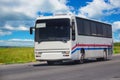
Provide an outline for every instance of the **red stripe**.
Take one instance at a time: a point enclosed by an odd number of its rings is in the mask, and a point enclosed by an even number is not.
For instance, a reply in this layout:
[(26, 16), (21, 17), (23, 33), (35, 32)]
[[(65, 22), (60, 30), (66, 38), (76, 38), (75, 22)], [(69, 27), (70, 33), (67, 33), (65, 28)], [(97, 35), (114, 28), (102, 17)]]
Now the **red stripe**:
[(89, 46), (98, 47), (104, 46), (111, 47), (113, 45), (103, 44), (76, 44), (73, 48), (72, 46), (72, 50), (77, 47), (83, 46), (86, 47), (84, 46), (91, 47)]

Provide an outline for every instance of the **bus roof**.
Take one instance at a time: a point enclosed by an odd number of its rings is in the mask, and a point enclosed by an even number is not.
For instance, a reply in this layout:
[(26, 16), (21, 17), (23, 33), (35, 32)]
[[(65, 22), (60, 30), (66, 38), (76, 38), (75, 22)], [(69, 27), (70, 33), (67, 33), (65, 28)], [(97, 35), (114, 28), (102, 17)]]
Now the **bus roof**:
[(65, 18), (71, 18), (73, 16), (69, 15), (55, 15), (51, 16), (41, 16), (37, 18), (37, 20), (42, 19), (52, 19)]
[(76, 17), (87, 20), (101, 23), (109, 25), (110, 25), (112, 24), (108, 23), (97, 20), (85, 18), (75, 15), (71, 14), (57, 14), (56, 16), (56, 14), (52, 16), (40, 16), (36, 19), (38, 20), (43, 19), (56, 19), (60, 18), (60, 19), (64, 18), (68, 18), (71, 19), (72, 17)]

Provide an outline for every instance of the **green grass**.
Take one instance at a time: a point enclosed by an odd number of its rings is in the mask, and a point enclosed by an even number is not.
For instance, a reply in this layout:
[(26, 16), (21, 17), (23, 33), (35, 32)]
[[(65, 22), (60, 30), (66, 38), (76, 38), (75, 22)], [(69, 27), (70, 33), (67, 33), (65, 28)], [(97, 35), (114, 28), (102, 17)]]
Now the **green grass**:
[(116, 46), (120, 47), (120, 42), (116, 42), (115, 44), (114, 42), (114, 46)]
[(120, 54), (120, 42), (116, 42), (115, 44), (114, 42), (114, 53), (116, 54)]
[[(0, 64), (6, 64), (21, 63), (34, 62), (35, 61), (34, 54), (34, 48), (28, 47), (15, 47), (17, 48), (13, 47), (15, 48), (0, 48)], [(114, 43), (114, 53), (116, 54), (120, 53), (120, 43)]]
[(114, 46), (114, 53), (116, 54), (120, 54), (120, 46)]
[(115, 43), (114, 44), (114, 53), (116, 54), (120, 54), (120, 42), (118, 43), (119, 42)]
[(18, 63), (22, 63), (31, 62), (35, 61), (34, 56), (34, 48), (26, 47), (18, 47), (16, 48), (0, 48), (0, 64), (7, 64)]

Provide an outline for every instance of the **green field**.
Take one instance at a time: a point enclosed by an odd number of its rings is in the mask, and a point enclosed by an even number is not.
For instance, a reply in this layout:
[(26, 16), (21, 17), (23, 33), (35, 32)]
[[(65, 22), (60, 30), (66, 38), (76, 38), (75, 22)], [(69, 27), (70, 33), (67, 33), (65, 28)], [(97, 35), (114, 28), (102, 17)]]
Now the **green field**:
[[(7, 48), (0, 48), (0, 64), (6, 64), (19, 63), (34, 62), (35, 61), (34, 56), (34, 48), (28, 47), (16, 47), (12, 48), (11, 47)], [(120, 53), (120, 43), (114, 43), (114, 53), (116, 54)]]
[(0, 48), (0, 64), (4, 64), (2, 63), (7, 64), (18, 63), (22, 63), (31, 62), (35, 61), (34, 56), (34, 48), (26, 47), (21, 47), (13, 48), (9, 47), (11, 48)]
[(114, 43), (114, 53), (116, 54), (120, 53), (120, 43)]

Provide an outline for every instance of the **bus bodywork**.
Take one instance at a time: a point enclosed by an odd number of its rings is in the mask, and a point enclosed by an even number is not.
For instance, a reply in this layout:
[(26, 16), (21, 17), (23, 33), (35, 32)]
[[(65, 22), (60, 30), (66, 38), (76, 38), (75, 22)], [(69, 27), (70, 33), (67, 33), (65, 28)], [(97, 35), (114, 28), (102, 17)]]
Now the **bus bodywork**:
[[(41, 17), (37, 18), (36, 23), (34, 29), (35, 27), (35, 59), (39, 61), (46, 61), (49, 63), (51, 63), (57, 61), (70, 60), (79, 61), (83, 62), (84, 59), (94, 58), (99, 59), (106, 59), (112, 56), (112, 43), (113, 45), (112, 36), (112, 32), (111, 25), (104, 23), (103, 23), (96, 21), (86, 19), (74, 16), (75, 15), (60, 15), (58, 16), (53, 16)], [(30, 33), (32, 30), (32, 28), (30, 28)]]

